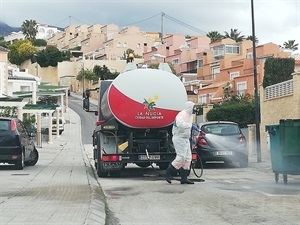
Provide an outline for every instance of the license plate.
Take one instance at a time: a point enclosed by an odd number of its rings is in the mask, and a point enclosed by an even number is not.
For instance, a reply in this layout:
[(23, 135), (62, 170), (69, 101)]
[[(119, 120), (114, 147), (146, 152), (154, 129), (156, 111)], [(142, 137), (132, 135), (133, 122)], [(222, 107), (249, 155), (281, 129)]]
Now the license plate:
[(233, 152), (231, 151), (218, 151), (214, 152), (214, 155), (219, 156), (232, 156), (233, 154)]
[[(149, 155), (149, 159), (152, 160), (160, 160), (160, 155)], [(139, 155), (139, 160), (148, 160), (148, 159), (146, 155)]]

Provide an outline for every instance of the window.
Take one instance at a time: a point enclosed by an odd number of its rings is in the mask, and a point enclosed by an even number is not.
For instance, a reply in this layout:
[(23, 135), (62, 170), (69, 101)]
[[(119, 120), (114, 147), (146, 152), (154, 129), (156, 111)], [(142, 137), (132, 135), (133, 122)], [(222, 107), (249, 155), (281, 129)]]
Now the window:
[(237, 83), (237, 94), (239, 95), (243, 95), (247, 87), (246, 84), (246, 82), (241, 82)]
[(206, 94), (201, 94), (203, 95), (198, 95), (198, 102), (201, 104), (206, 104), (207, 103), (206, 98)]
[(179, 63), (179, 59), (173, 59), (172, 62), (174, 65), (178, 64)]
[(117, 42), (117, 47), (121, 47), (121, 42)]
[(141, 44), (139, 42), (137, 45), (137, 48), (140, 48), (141, 46)]
[(216, 46), (212, 48), (213, 54), (215, 56), (220, 56), (224, 55), (224, 45), (218, 45), (220, 46)]
[(226, 45), (225, 48), (225, 54), (239, 54), (239, 46), (233, 45)]
[(125, 41), (123, 44), (123, 47), (127, 47), (127, 43)]
[(254, 53), (251, 52), (247, 53), (246, 58), (253, 58), (253, 54)]
[(233, 80), (234, 78), (239, 76), (239, 72), (231, 72), (230, 75), (230, 80)]
[(220, 72), (220, 67), (219, 66), (217, 67), (212, 67), (212, 79), (215, 79), (217, 74), (221, 73)]
[(209, 100), (212, 100), (214, 97), (215, 93), (209, 93)]
[(202, 68), (203, 66), (203, 59), (197, 59), (197, 68)]

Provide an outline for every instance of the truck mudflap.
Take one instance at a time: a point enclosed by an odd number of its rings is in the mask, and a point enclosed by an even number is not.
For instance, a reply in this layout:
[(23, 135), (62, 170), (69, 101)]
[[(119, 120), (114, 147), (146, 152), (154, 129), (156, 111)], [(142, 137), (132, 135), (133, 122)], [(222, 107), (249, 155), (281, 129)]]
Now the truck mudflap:
[(103, 162), (102, 165), (102, 169), (105, 171), (119, 170), (123, 169), (124, 165), (124, 163), (116, 162)]

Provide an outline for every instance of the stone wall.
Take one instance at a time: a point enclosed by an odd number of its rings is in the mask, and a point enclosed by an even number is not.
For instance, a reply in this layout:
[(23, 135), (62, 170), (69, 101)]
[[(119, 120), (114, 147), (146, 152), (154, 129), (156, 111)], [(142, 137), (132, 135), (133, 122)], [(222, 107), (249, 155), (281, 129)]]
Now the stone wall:
[(260, 104), (261, 122), (260, 126), (261, 138), (261, 145), (262, 157), (269, 157), (269, 151), (268, 134), (265, 130), (265, 125), (279, 124), (280, 119), (300, 119), (300, 72), (298, 72), (293, 74), (293, 94), (288, 95), (274, 98), (266, 100), (265, 95), (265, 89), (262, 87), (260, 87)]

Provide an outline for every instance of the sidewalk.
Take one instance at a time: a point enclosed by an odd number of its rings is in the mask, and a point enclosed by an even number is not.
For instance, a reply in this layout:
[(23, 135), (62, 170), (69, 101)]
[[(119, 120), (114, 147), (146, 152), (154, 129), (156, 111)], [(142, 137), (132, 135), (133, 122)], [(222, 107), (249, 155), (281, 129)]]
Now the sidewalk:
[(53, 136), (53, 143), (43, 142), (42, 147), (38, 149), (40, 155), (39, 160), (36, 166), (44, 167), (23, 190), (22, 196), (29, 196), (32, 198), (24, 198), (16, 202), (12, 201), (6, 204), (12, 204), (9, 206), (5, 206), (6, 210), (0, 213), (6, 216), (1, 218), (1, 224), (20, 224), (27, 225), (38, 224), (91, 225), (104, 225), (106, 216), (105, 213), (105, 197), (99, 184), (85, 152), (81, 140), (81, 123), (80, 118), (73, 110), (68, 109), (64, 116), (68, 122), (65, 126), (65, 130), (60, 137)]

